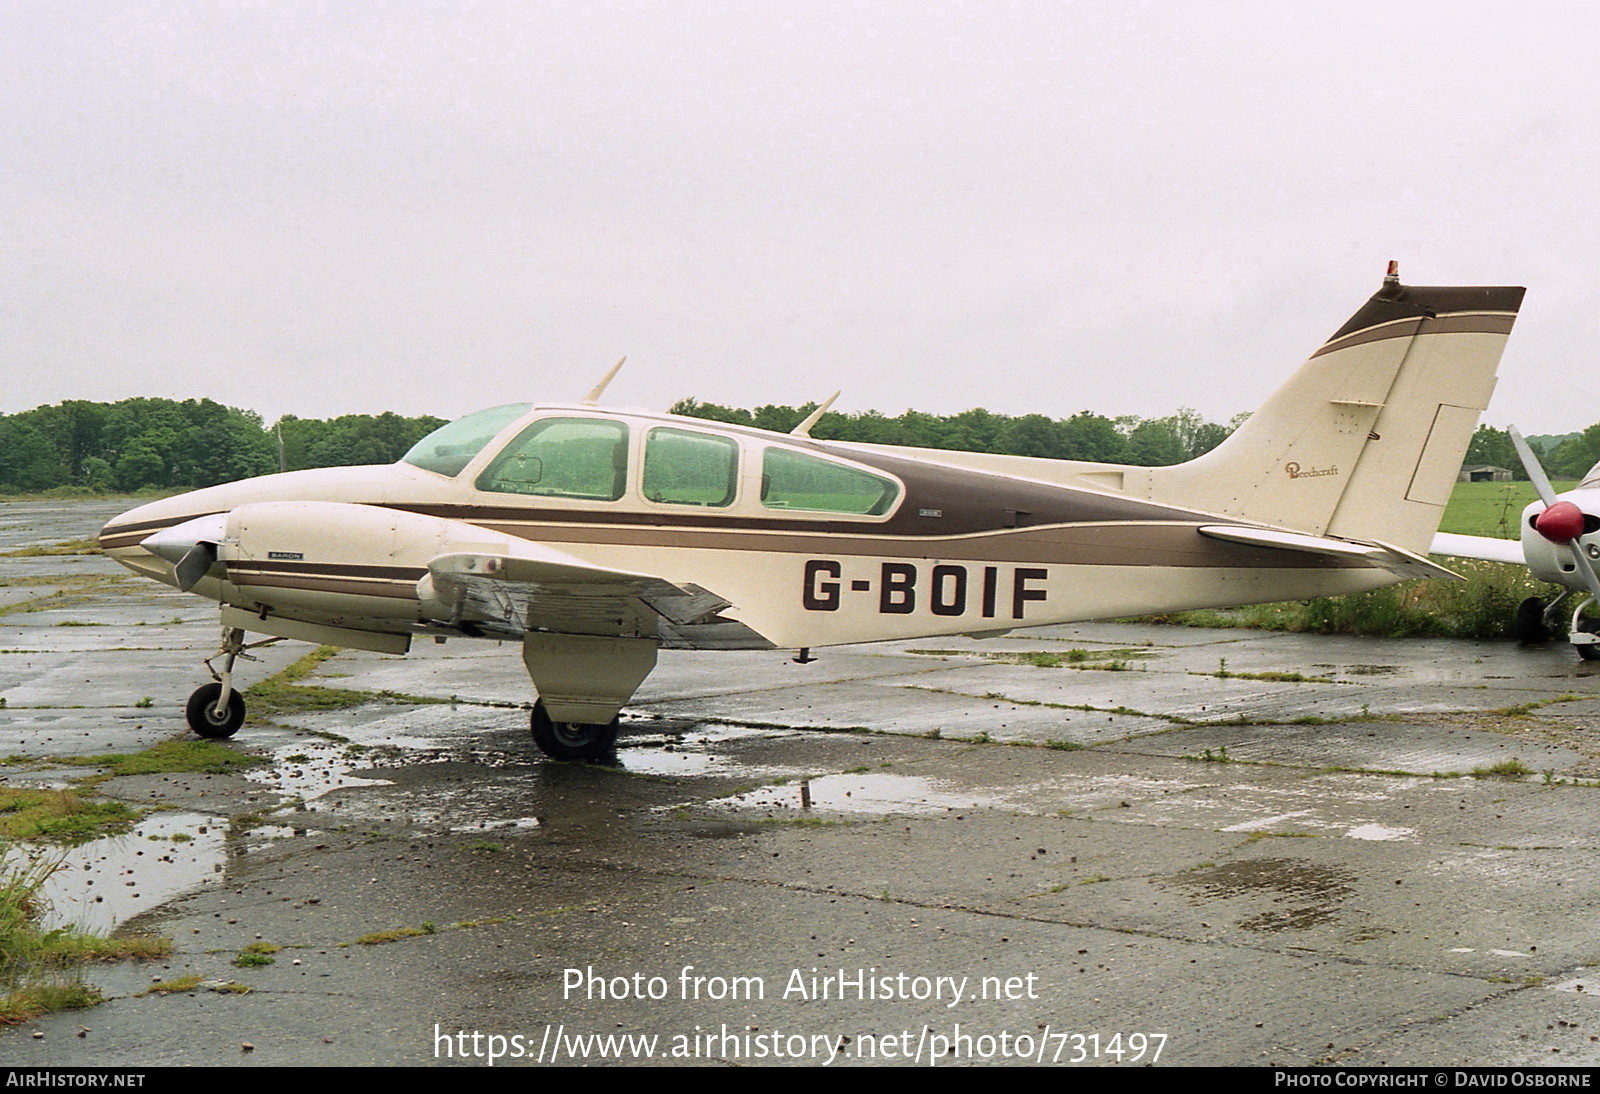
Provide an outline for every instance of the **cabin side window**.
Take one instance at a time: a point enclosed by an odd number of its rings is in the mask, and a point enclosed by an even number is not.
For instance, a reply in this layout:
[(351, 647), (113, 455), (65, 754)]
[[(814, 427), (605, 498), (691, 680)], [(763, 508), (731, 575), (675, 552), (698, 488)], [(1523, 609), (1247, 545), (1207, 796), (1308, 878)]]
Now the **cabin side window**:
[(734, 501), (738, 479), (738, 443), (729, 438), (682, 429), (663, 427), (651, 430), (646, 439), (641, 487), (645, 499), (658, 503), (715, 507), (726, 507)]
[(763, 456), (761, 501), (766, 508), (878, 516), (887, 513), (899, 497), (899, 485), (892, 480), (863, 470), (787, 449), (768, 447)]
[(533, 423), (502, 451), (477, 479), (477, 488), (486, 491), (598, 501), (615, 501), (623, 495), (627, 480), (628, 428), (622, 422), (585, 418), (548, 418)]

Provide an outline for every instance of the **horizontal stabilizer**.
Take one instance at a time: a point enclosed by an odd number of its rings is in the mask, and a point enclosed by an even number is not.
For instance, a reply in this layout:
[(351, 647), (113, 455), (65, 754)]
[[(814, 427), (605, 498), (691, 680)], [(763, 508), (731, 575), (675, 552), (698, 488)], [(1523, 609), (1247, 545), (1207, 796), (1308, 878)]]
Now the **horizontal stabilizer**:
[(1520, 541), (1440, 532), (1435, 535), (1431, 547), (1432, 553), (1455, 557), (1524, 565), (1526, 560)]
[(1375, 541), (1361, 542), (1258, 527), (1226, 525), (1208, 525), (1197, 528), (1200, 533), (1209, 537), (1252, 546), (1296, 551), (1361, 561), (1406, 579), (1444, 577), (1461, 580), (1459, 575), (1420, 556), (1394, 546)]

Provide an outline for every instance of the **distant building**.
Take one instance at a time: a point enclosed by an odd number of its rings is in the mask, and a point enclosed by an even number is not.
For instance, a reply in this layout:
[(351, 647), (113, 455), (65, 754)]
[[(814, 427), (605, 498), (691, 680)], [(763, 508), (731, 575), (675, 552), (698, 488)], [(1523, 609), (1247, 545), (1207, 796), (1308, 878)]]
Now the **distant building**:
[(1457, 482), (1510, 482), (1514, 475), (1510, 469), (1491, 465), (1463, 465), (1458, 475)]

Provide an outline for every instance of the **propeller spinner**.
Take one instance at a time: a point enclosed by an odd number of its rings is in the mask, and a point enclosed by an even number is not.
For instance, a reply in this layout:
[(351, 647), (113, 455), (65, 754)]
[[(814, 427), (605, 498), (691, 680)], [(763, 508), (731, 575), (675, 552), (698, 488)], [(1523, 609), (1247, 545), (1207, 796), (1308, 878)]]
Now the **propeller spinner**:
[(1533, 526), (1538, 533), (1550, 542), (1558, 544), (1568, 544), (1582, 535), (1584, 528), (1584, 513), (1571, 501), (1557, 501), (1544, 509), (1533, 521)]

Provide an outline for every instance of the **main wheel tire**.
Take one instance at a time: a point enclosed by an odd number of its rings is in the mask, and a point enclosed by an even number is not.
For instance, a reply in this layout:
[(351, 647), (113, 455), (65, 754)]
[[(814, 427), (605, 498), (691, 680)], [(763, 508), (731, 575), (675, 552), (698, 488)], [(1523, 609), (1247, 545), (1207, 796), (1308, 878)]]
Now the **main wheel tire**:
[(202, 686), (192, 693), (186, 705), (186, 719), (191, 729), (201, 737), (213, 739), (221, 739), (233, 736), (243, 723), (245, 716), (245, 704), (239, 690), (231, 690), (229, 696), (225, 713), (220, 717), (216, 714), (216, 705), (221, 692), (221, 684), (211, 683)]
[(547, 756), (561, 760), (596, 761), (607, 759), (614, 753), (620, 720), (616, 717), (608, 724), (552, 721), (541, 700), (535, 704), (531, 717), (531, 731), (536, 744)]
[(1530, 597), (1521, 602), (1515, 611), (1514, 624), (1514, 632), (1519, 641), (1530, 644), (1536, 644), (1548, 641), (1551, 637), (1551, 630), (1544, 622), (1545, 602), (1537, 597)]
[[(1600, 644), (1590, 644), (1586, 643), (1573, 646), (1581, 659), (1587, 661), (1595, 661), (1600, 660)], [(1578, 622), (1577, 630), (1590, 634), (1600, 633), (1600, 619), (1585, 619)]]

